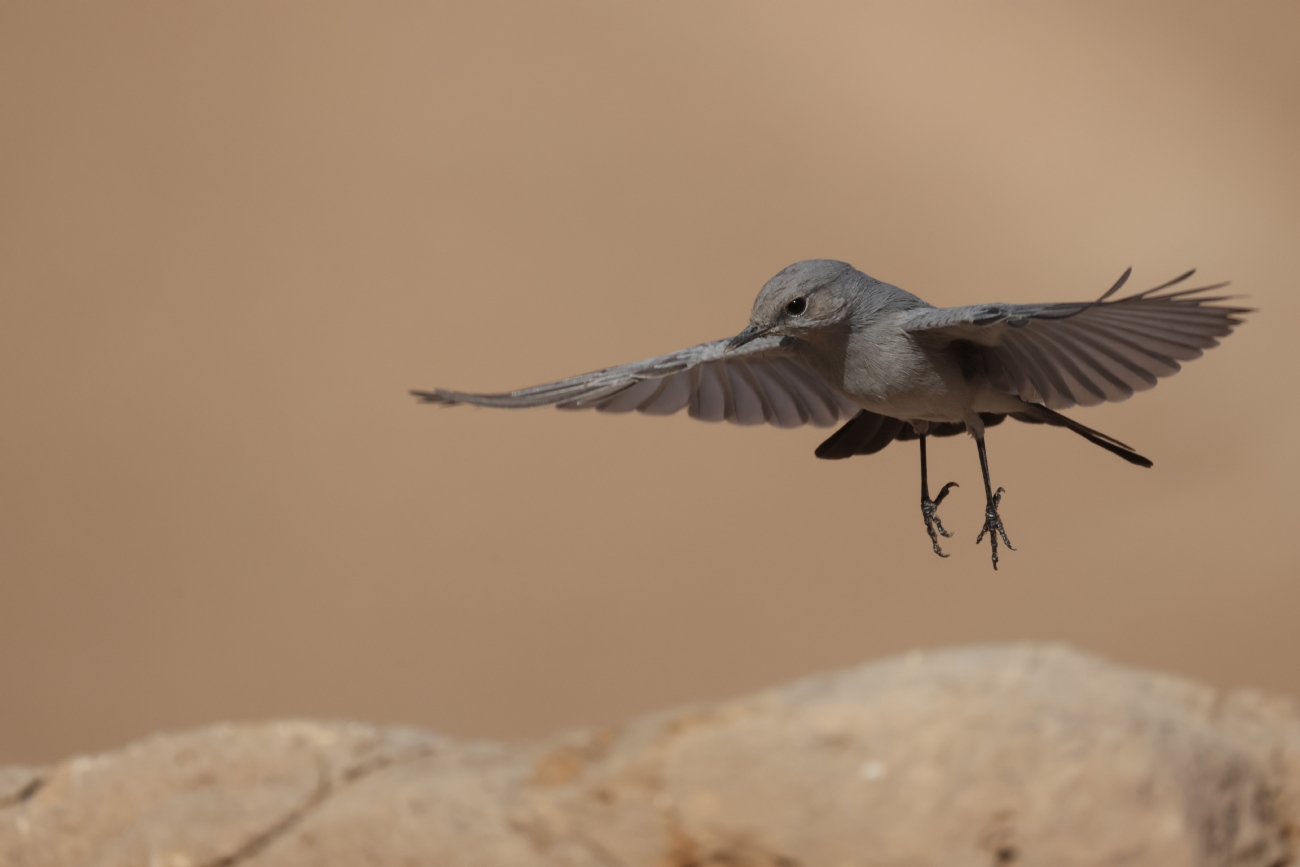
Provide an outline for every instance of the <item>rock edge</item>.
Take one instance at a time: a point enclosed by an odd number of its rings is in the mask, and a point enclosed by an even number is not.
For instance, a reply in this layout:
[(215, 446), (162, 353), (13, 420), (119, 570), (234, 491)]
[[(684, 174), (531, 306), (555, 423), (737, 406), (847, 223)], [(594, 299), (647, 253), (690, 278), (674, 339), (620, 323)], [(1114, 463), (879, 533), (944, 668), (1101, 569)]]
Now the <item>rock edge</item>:
[(115, 752), (74, 758), (46, 768), (0, 768), (0, 864), (16, 867), (232, 867), (236, 865), (479, 865), (495, 867), (640, 867), (1029, 864), (1286, 865), (1300, 855), (1300, 702), (1247, 691), (1224, 694), (1179, 678), (1122, 667), (1064, 647), (1018, 645), (917, 652), (803, 680), (736, 699), (655, 713), (613, 728), (579, 730), (525, 746), (455, 740), (412, 729), (301, 721), (217, 726), (148, 738)]

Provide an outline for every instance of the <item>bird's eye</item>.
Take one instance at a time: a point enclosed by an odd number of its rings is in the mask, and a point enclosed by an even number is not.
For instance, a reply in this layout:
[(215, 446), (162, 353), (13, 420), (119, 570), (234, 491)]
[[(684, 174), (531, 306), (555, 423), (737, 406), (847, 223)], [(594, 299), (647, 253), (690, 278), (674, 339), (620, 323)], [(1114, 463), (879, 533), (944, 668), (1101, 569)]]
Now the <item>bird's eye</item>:
[(788, 314), (794, 316), (802, 315), (807, 310), (807, 303), (805, 297), (797, 297), (788, 302), (785, 309)]

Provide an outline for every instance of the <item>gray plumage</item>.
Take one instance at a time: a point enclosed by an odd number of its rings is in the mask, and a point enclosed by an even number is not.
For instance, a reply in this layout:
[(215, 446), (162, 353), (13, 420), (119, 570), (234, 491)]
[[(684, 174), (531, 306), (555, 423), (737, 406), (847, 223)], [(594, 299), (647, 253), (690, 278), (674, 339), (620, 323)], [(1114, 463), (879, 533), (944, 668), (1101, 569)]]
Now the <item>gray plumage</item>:
[[(922, 508), (936, 553), (942, 554), (934, 530), (949, 536), (933, 513), (951, 485), (930, 501), (925, 480), (925, 437), (969, 432), (976, 440), (985, 470), (984, 430), (1006, 418), (1062, 426), (1138, 465), (1152, 465), (1126, 445), (1063, 416), (1057, 410), (1123, 400), (1154, 385), (1230, 333), (1249, 309), (1221, 304), (1229, 298), (1205, 295), (1227, 284), (1166, 291), (1190, 277), (1191, 271), (1156, 288), (1111, 301), (1130, 271), (1096, 302), (992, 305), (938, 308), (899, 288), (874, 279), (839, 261), (811, 260), (789, 266), (765, 284), (754, 303), (749, 326), (736, 337), (500, 395), (441, 390), (411, 392), (425, 402), (515, 408), (554, 405), (561, 408), (666, 415), (686, 410), (691, 417), (746, 425), (769, 424), (781, 427), (845, 425), (816, 450), (820, 458), (876, 453), (895, 439), (921, 439), (923, 478)], [(993, 493), (986, 473), (986, 532), (998, 535), (1010, 547), (996, 510), (1001, 493)], [(993, 563), (997, 565), (996, 536), (992, 536)]]

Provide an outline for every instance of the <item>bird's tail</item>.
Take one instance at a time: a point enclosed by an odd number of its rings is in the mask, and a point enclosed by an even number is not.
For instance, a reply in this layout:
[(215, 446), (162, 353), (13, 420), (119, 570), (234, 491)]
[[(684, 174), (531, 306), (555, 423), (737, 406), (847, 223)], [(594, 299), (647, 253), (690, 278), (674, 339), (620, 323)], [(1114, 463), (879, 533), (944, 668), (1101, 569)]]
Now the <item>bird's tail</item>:
[(1132, 448), (1116, 439), (1086, 426), (1044, 406), (1025, 401), (1027, 409), (1010, 415), (1018, 420), (1033, 423), (1043, 423), (1067, 428), (1090, 442), (1107, 450), (1136, 465), (1149, 468), (1153, 466), (1153, 462), (1135, 452)]

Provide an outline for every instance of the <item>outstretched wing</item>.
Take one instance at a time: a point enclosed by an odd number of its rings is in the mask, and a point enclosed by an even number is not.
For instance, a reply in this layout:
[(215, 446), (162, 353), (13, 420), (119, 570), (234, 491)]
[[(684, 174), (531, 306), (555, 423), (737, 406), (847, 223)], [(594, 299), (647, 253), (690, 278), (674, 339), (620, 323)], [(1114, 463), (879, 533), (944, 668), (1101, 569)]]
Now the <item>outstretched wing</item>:
[(664, 416), (687, 408), (690, 416), (711, 422), (726, 421), (743, 425), (771, 424), (784, 428), (810, 424), (825, 428), (855, 414), (860, 408), (828, 384), (777, 336), (759, 338), (728, 352), (728, 339), (706, 343), (663, 356), (605, 369), (555, 382), (501, 394), (477, 394), (443, 390), (411, 392), (425, 402), (515, 408), (555, 405), (562, 409), (593, 409), (606, 412), (639, 412)]
[(1098, 300), (1090, 303), (990, 304), (953, 308), (918, 309), (904, 326), (913, 334), (973, 343), (980, 351), (988, 377), (995, 388), (1053, 409), (1123, 400), (1179, 370), (1181, 362), (1197, 358), (1243, 322), (1238, 316), (1252, 311), (1248, 308), (1220, 305), (1230, 297), (1200, 294), (1222, 288), (1227, 283), (1160, 293), (1192, 276), (1194, 270), (1152, 289), (1114, 301), (1107, 300), (1127, 281), (1131, 268)]

